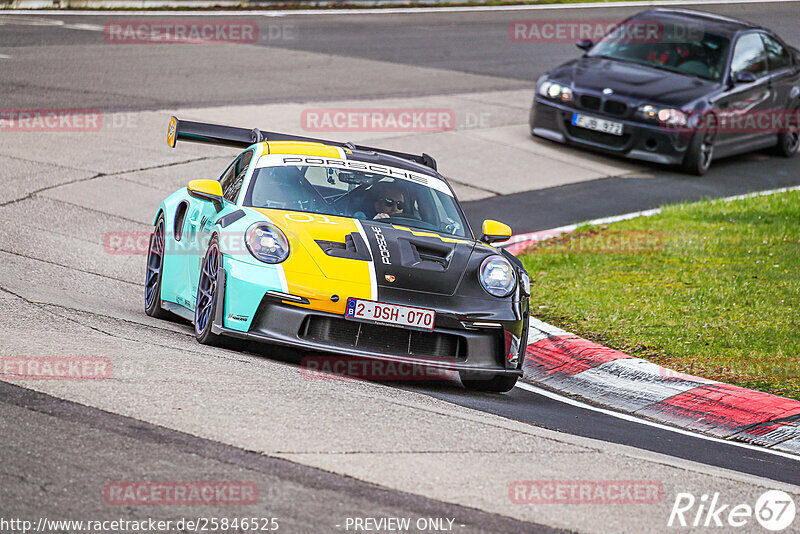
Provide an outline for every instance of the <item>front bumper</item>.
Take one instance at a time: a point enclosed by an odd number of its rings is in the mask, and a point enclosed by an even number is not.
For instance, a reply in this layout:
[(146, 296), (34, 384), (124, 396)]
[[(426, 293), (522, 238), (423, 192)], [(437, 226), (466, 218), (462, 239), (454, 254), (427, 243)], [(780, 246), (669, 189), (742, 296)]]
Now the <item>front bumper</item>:
[[(228, 299), (218, 299), (212, 326), (212, 333), (245, 339), (340, 355), (367, 358), (455, 371), (462, 371), (477, 375), (484, 374), (521, 376), (526, 347), (528, 305), (526, 300), (518, 302), (504, 301), (490, 311), (485, 308), (456, 312), (445, 305), (431, 306), (429, 302), (420, 302), (415, 305), (435, 309), (437, 314), (433, 331), (426, 331), (350, 320), (341, 315), (294, 305), (272, 295), (261, 292), (262, 297), (245, 331), (226, 327), (224, 319), (233, 313), (225, 309)], [(227, 274), (224, 268), (219, 270), (218, 287), (227, 289), (241, 286), (243, 282)], [(454, 305), (461, 306), (474, 299), (461, 298)], [(390, 296), (386, 302), (408, 305)], [(472, 326), (476, 323), (492, 323), (497, 326)]]
[[(657, 125), (648, 124), (595, 111), (588, 111), (547, 100), (537, 94), (532, 105), (529, 118), (531, 134), (558, 142), (580, 146), (605, 153), (661, 164), (679, 164), (683, 161), (691, 136), (691, 132), (683, 131), (669, 131)], [(623, 135), (619, 136), (595, 131), (572, 125), (572, 117), (575, 112), (617, 122), (623, 123)]]

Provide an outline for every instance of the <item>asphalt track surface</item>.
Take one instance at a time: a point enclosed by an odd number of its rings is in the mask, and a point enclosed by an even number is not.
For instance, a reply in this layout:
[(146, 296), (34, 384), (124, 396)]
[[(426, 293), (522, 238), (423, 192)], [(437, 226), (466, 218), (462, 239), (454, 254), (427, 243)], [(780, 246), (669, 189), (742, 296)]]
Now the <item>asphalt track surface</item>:
[[(373, 516), (400, 517), (455, 517), (460, 530), (471, 532), (502, 533), (526, 531), (548, 533), (560, 530), (507, 518), (383, 488), (276, 458), (272, 458), (67, 401), (5, 383), (0, 383), (0, 421), (22, 420), (25, 424), (15, 426), (14, 432), (4, 431), (0, 439), (7, 460), (13, 458), (21, 463), (17, 467), (21, 475), (5, 474), (1, 495), (5, 503), (16, 503), (14, 507), (5, 505), (2, 515), (31, 518), (40, 514), (44, 504), (50, 519), (74, 517), (79, 509), (88, 519), (99, 508), (97, 487), (103, 487), (110, 472), (123, 473), (129, 479), (152, 476), (155, 471), (141, 460), (150, 457), (158, 458), (159, 469), (189, 480), (247, 480), (257, 484), (260, 493), (269, 495), (269, 508), (252, 506), (248, 517), (278, 518), (279, 531), (301, 532), (342, 530), (346, 518), (363, 515), (366, 510)], [(156, 518), (194, 517), (192, 507), (154, 512), (147, 508), (125, 513), (129, 520)], [(68, 493), (48, 490), (53, 478), (80, 479)], [(32, 458), (18, 449), (22, 443), (38, 454)], [(61, 465), (57, 477), (53, 477), (52, 468)], [(57, 434), (59, 440), (47, 440)], [(112, 456), (114, 467), (108, 467)]]
[[(573, 44), (551, 44), (545, 51), (507, 41), (508, 21), (527, 18), (621, 18), (637, 8), (610, 8), (601, 10), (393, 15), (300, 16), (258, 20), (263, 35), (284, 34), (260, 43), (265, 49), (210, 46), (132, 47), (105, 45), (98, 28), (116, 16), (0, 17), (0, 54), (25, 61), (0, 61), (0, 84), (4, 108), (97, 108), (107, 111), (334, 100), (338, 98), (410, 98), (459, 92), (525, 89), (546, 69), (575, 56)], [(0, 494), (4, 515), (39, 516), (44, 501), (54, 517), (78, 511), (86, 516), (105, 510), (95, 488), (107, 479), (148, 479), (168, 472), (172, 477), (258, 480), (260, 489), (282, 488), (269, 494), (270, 509), (251, 509), (247, 512), (281, 515), (289, 531), (313, 531), (325, 517), (332, 531), (344, 517), (359, 515), (453, 516), (471, 532), (548, 531), (527, 517), (524, 524), (504, 516), (450, 504), (329, 472), (321, 461), (318, 469), (194, 435), (0, 382), (0, 437), (5, 459)], [(660, 167), (648, 167), (648, 177), (613, 177), (468, 202), (464, 205), (473, 222), (502, 211), (518, 231), (538, 230), (653, 207), (672, 202), (722, 196), (800, 184), (799, 162), (754, 154), (716, 163), (706, 178), (690, 178)], [(452, 383), (399, 385), (399, 391), (415, 393), (541, 428), (620, 445), (800, 486), (800, 471), (796, 460), (649, 427), (575, 407), (518, 388), (504, 396), (469, 394)], [(773, 28), (791, 44), (800, 45), (800, 3), (713, 5), (706, 10), (741, 17)], [(53, 312), (55, 304), (40, 305), (41, 290), (22, 295), (25, 282), (8, 278), (10, 270), (2, 270), (4, 303), (14, 301), (2, 314), (23, 321)], [(74, 314), (82, 328), (107, 329), (106, 323), (131, 321), (128, 314), (114, 318), (118, 304), (92, 318), (92, 288), (75, 293), (75, 308), (64, 307), (57, 315)], [(46, 212), (68, 213), (70, 202), (29, 198), (23, 212), (9, 215), (7, 221), (20, 216), (51, 218)], [(9, 239), (3, 239), (3, 251), (26, 259), (53, 262), (40, 248), (21, 250)], [(17, 262), (34, 279), (53, 277), (44, 266), (8, 256), (7, 264)], [(59, 340), (48, 331), (34, 348), (41, 353)], [(184, 339), (188, 330), (178, 322), (164, 328)], [(126, 517), (154, 516), (153, 510), (128, 509)], [(66, 20), (71, 27), (49, 25), (48, 19)], [(142, 458), (157, 458), (156, 465), (143, 463)], [(273, 57), (272, 48), (291, 53)], [(138, 311), (139, 302), (124, 305)], [(13, 354), (13, 343), (2, 354)]]

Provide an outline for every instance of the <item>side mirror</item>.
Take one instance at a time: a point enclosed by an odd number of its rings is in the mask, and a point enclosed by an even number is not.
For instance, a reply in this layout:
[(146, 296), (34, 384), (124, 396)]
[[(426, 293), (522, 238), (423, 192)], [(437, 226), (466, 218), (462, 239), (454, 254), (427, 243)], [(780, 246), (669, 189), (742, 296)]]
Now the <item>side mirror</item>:
[(512, 230), (508, 225), (494, 220), (484, 220), (482, 227), (482, 236), (479, 240), (488, 244), (506, 241), (512, 236)]
[(735, 85), (736, 84), (753, 83), (758, 79), (753, 73), (746, 71), (738, 73), (733, 80)]
[(222, 211), (222, 189), (219, 181), (208, 179), (199, 179), (190, 181), (187, 186), (187, 190), (190, 196), (203, 200), (212, 202), (217, 212)]
[(592, 48), (594, 44), (592, 40), (590, 39), (582, 39), (576, 43), (576, 46), (580, 49), (587, 51)]

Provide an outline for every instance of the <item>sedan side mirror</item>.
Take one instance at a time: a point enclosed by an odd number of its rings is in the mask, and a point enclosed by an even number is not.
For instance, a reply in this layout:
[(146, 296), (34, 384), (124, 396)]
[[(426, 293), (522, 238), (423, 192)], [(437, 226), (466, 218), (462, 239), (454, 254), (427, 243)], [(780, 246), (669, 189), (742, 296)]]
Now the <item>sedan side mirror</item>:
[(479, 240), (488, 244), (506, 241), (512, 236), (512, 230), (508, 225), (494, 220), (484, 220), (482, 227), (482, 236)]
[(735, 75), (734, 80), (734, 84), (752, 83), (756, 81), (757, 77), (752, 73), (747, 71), (743, 71)]
[(219, 181), (208, 179), (199, 179), (190, 181), (187, 186), (187, 190), (190, 196), (206, 201), (212, 202), (217, 212), (222, 211), (222, 189)]
[(590, 39), (582, 39), (576, 43), (576, 46), (580, 49), (587, 51), (594, 45), (593, 41)]

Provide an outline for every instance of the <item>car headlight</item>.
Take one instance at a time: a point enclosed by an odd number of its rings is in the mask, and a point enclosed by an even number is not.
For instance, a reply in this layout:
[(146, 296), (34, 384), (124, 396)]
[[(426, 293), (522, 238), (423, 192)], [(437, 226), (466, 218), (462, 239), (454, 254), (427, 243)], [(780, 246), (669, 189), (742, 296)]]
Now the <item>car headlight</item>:
[(652, 105), (647, 104), (639, 107), (636, 113), (643, 119), (671, 126), (685, 126), (688, 121), (687, 114), (677, 109), (669, 108), (662, 108)]
[(540, 95), (556, 100), (567, 102), (572, 100), (573, 94), (572, 89), (564, 85), (547, 80), (544, 80), (539, 86), (538, 91)]
[(248, 249), (255, 258), (266, 263), (275, 264), (283, 262), (289, 255), (290, 249), (288, 240), (282, 231), (271, 224), (263, 222), (259, 222), (250, 226), (245, 233), (245, 241)]
[(479, 273), (479, 278), (482, 286), (491, 295), (502, 298), (511, 294), (514, 290), (516, 286), (516, 281), (513, 267), (509, 262), (500, 256), (490, 256), (482, 262)]

